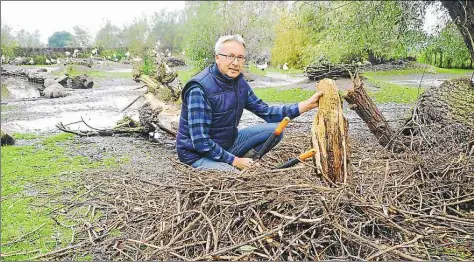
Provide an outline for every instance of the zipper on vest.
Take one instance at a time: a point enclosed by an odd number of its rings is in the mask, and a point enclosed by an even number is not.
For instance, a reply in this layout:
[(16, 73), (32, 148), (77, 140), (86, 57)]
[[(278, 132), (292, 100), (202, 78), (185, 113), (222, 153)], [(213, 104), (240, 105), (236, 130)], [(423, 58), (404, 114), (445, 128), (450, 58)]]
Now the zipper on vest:
[[(233, 86), (236, 97), (237, 105), (237, 107), (235, 111), (235, 124), (234, 126), (237, 130), (238, 122), (238, 111), (240, 107), (239, 102), (238, 86), (238, 82), (234, 80), (233, 82)], [(234, 137), (234, 143), (238, 135), (237, 132), (235, 132)]]

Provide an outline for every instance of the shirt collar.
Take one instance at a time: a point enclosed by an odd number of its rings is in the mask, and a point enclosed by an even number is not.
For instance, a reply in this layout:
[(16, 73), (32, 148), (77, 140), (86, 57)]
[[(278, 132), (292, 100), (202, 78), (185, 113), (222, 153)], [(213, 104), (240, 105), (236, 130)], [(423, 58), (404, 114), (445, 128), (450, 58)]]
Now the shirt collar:
[(232, 84), (236, 81), (237, 81), (242, 77), (242, 73), (239, 74), (236, 79), (227, 76), (221, 73), (216, 63), (213, 63), (210, 70), (217, 78), (223, 82), (228, 84)]

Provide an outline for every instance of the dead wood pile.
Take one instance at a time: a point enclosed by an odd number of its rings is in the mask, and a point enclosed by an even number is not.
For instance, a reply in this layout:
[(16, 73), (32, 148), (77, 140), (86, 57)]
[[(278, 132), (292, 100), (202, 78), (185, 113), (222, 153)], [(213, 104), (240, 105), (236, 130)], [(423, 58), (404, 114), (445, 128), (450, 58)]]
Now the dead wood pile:
[[(447, 80), (438, 88), (431, 88), (422, 94), (416, 104), (414, 110), (414, 115), (410, 120), (416, 121), (419, 124), (425, 125), (436, 124), (448, 125), (457, 124), (464, 126), (463, 129), (469, 128), (474, 130), (474, 84), (469, 78), (459, 78), (457, 79)], [(410, 124), (403, 132), (408, 135), (414, 124)]]
[(166, 63), (171, 67), (184, 66), (186, 65), (184, 61), (184, 60), (177, 58), (173, 57), (170, 57), (166, 58)]
[[(72, 248), (41, 257), (63, 259), (82, 251), (92, 251), (97, 258), (104, 260), (359, 260), (447, 260), (472, 257), (474, 225), (474, 150), (469, 141), (459, 141), (451, 134), (457, 130), (454, 126), (441, 129), (426, 125), (422, 129), (426, 139), (416, 152), (394, 154), (383, 149), (370, 149), (352, 140), (351, 174), (346, 184), (334, 184), (316, 175), (312, 164), (302, 163), (289, 169), (271, 170), (274, 166), (312, 147), (308, 134), (287, 137), (260, 162), (261, 166), (243, 172), (239, 175), (215, 172), (200, 172), (172, 161), (175, 171), (172, 182), (148, 181), (134, 175), (93, 173), (85, 182), (88, 187), (83, 203), (103, 212), (105, 218), (97, 222), (87, 223), (79, 233), (78, 244)], [(436, 140), (439, 144), (429, 143)]]
[(149, 56), (153, 61), (153, 66), (149, 67), (146, 73), (141, 64), (134, 64), (133, 76), (135, 80), (143, 83), (147, 88), (147, 92), (142, 96), (145, 98), (139, 107), (139, 112), (140, 122), (147, 132), (153, 132), (159, 129), (163, 130), (170, 134), (176, 136), (178, 125), (180, 111), (181, 95), (182, 86), (178, 78), (177, 72), (169, 67), (166, 62), (166, 58), (159, 54), (154, 54), (150, 53)]
[(307, 77), (311, 80), (319, 80), (325, 78), (329, 78), (350, 77), (348, 70), (353, 73), (360, 67), (356, 64), (338, 64), (336, 65), (328, 63), (323, 63), (318, 65), (311, 65), (306, 67), (304, 71)]

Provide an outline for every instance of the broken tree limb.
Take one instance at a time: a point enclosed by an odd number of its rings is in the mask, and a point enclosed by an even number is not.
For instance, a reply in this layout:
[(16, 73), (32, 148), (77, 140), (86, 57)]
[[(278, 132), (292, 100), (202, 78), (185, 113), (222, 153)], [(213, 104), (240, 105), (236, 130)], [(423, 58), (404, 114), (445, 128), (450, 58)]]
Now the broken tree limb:
[(349, 108), (355, 111), (367, 125), (372, 133), (378, 140), (379, 144), (385, 147), (391, 147), (396, 152), (404, 151), (405, 147), (400, 143), (393, 139), (395, 137), (395, 133), (390, 126), (381, 112), (380, 112), (363, 87), (363, 82), (356, 72), (355, 77), (352, 77), (353, 85), (342, 97), (349, 103)]
[(139, 108), (140, 122), (147, 132), (152, 132), (156, 130), (152, 123), (159, 127), (162, 130), (176, 137), (178, 127), (180, 112), (180, 108), (178, 105), (165, 103), (152, 94), (148, 93), (144, 95), (145, 101), (143, 105)]
[[(70, 130), (72, 129), (66, 127), (68, 124), (65, 125), (61, 122), (56, 125), (58, 129), (64, 132), (73, 134), (77, 135), (81, 137), (102, 136), (111, 136), (119, 134), (141, 134), (145, 133), (143, 127), (132, 128), (108, 129), (96, 129), (91, 131), (89, 130), (84, 131), (78, 130), (79, 131)], [(84, 121), (80, 121), (82, 122), (87, 125)]]
[(125, 108), (120, 111), (120, 113), (121, 113), (127, 109), (131, 106), (139, 99), (142, 97), (143, 97), (144, 94), (142, 94), (139, 96), (126, 106)]
[(330, 79), (323, 79), (316, 86), (317, 91), (323, 91), (324, 95), (319, 99), (319, 108), (312, 124), (312, 131), (311, 129), (313, 147), (316, 151), (315, 157), (317, 172), (323, 173), (323, 177), (328, 177), (333, 183), (346, 183), (349, 170), (348, 166), (350, 153), (348, 138), (348, 121), (343, 115), (341, 98), (339, 96), (337, 87), (334, 81)]

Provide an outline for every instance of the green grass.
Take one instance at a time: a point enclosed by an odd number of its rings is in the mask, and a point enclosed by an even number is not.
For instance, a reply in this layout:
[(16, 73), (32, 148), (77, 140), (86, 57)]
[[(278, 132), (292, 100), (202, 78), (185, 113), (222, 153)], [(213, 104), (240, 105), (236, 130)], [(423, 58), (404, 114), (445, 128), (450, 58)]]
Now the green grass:
[[(1, 94), (0, 94), (2, 99), (8, 98), (7, 99), (11, 97), (11, 95), (8, 89), (7, 90), (7, 85), (4, 83), (2, 83), (1, 86)], [(2, 111), (4, 106), (5, 105), (2, 105)]]
[(251, 64), (248, 67), (248, 71), (256, 75), (266, 76), (267, 75), (267, 71), (263, 71), (255, 66)]
[(376, 103), (386, 103), (390, 102), (407, 104), (415, 102), (418, 98), (425, 90), (424, 88), (419, 88), (421, 89), (410, 87), (405, 87), (395, 84), (390, 83), (372, 78), (367, 78), (367, 81), (371, 83), (374, 86), (378, 87), (378, 91), (372, 91), (368, 90), (369, 96), (373, 98)]
[(111, 72), (95, 70), (83, 70), (79, 69), (74, 66), (68, 65), (70, 66), (65, 67), (64, 70), (56, 71), (52, 72), (53, 75), (58, 76), (67, 73), (72, 77), (81, 75), (85, 74), (93, 78), (104, 78), (108, 77), (115, 78), (132, 78), (134, 73), (130, 72)]
[[(417, 88), (404, 87), (371, 78), (366, 80), (378, 88), (377, 91), (368, 91), (369, 96), (373, 98), (377, 104), (381, 104), (390, 102), (399, 103), (412, 103), (417, 100), (420, 92), (420, 96), (425, 91), (422, 87), (419, 92)], [(315, 91), (308, 90), (304, 90), (300, 88), (286, 89), (282, 89), (278, 87), (273, 87), (269, 88), (257, 88), (253, 89), (256, 95), (264, 101), (270, 103), (296, 103), (307, 99), (313, 95)]]
[(31, 65), (27, 64), (29, 65), (23, 65), (21, 66), (28, 67), (52, 67), (57, 65), (52, 64), (50, 65), (45, 65), (47, 64), (43, 65), (38, 64), (36, 65)]
[(11, 136), (15, 139), (31, 140), (36, 139), (41, 137), (41, 136), (37, 134), (33, 134), (27, 133), (28, 134), (19, 133), (15, 133)]
[(253, 89), (254, 92), (259, 98), (268, 103), (295, 103), (300, 102), (309, 98), (314, 94), (314, 91), (304, 90), (300, 88), (288, 89), (281, 89), (277, 87), (273, 87), (269, 88), (259, 88)]
[[(63, 226), (78, 224), (81, 222), (71, 220), (64, 215), (55, 217), (63, 225), (58, 225), (51, 217), (50, 212), (54, 209), (63, 207), (60, 203), (64, 196), (62, 192), (75, 192), (79, 194), (87, 189), (79, 190), (77, 177), (81, 171), (91, 168), (110, 168), (117, 165), (115, 159), (107, 158), (102, 161), (91, 162), (88, 157), (76, 156), (69, 156), (62, 145), (73, 138), (73, 135), (63, 133), (49, 137), (42, 137), (36, 144), (25, 146), (3, 146), (1, 152), (1, 178), (2, 186), (1, 218), (2, 226), (1, 231), (2, 255), (17, 252), (31, 252), (37, 250), (41, 251), (28, 254), (8, 256), (7, 260), (29, 260), (39, 254), (46, 253), (58, 248), (64, 248), (70, 243), (73, 232), (71, 228)], [(35, 135), (16, 134), (16, 138), (27, 139), (32, 139)], [(17, 243), (5, 245), (20, 238), (24, 236), (22, 240)], [(44, 226), (28, 236), (24, 235), (37, 229), (40, 225)], [(92, 259), (86, 256), (80, 259)]]
[(282, 69), (280, 69), (273, 67), (268, 67), (266, 70), (266, 71), (271, 72), (286, 74), (291, 75), (300, 75), (304, 73), (302, 69), (290, 68), (286, 71)]
[(249, 64), (248, 68), (249, 72), (250, 72), (254, 74), (263, 76), (267, 76), (269, 72), (276, 73), (291, 75), (291, 76), (296, 75), (300, 75), (304, 73), (303, 70), (299, 69), (291, 68), (290, 69), (286, 71), (282, 69), (280, 69), (273, 67), (269, 67), (263, 71), (256, 67), (255, 65)]
[(367, 77), (388, 76), (403, 76), (415, 74), (423, 74), (424, 71), (426, 75), (427, 74), (446, 74), (461, 75), (470, 73), (474, 72), (474, 69), (458, 69), (454, 68), (452, 69), (444, 68), (440, 68), (432, 66), (427, 66), (426, 72), (424, 67), (413, 68), (400, 70), (377, 71), (369, 71), (362, 74)]
[(178, 75), (178, 78), (183, 85), (189, 81), (192, 77), (198, 73), (195, 69), (190, 69), (186, 70), (179, 70), (177, 71)]
[[(14, 105), (1, 105), (0, 108), (1, 111), (4, 112), (15, 109), (18, 107)], [(2, 97), (3, 99), (3, 96)]]

